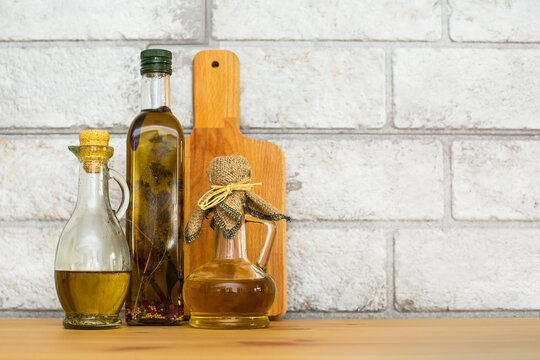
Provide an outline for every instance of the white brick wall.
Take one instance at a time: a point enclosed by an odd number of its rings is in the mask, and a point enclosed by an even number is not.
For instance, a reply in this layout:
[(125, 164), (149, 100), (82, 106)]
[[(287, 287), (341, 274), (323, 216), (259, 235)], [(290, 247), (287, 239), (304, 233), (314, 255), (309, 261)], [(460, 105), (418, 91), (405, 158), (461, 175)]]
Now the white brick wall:
[(492, 49), (424, 49), (399, 49), (394, 52), (393, 63), (394, 75), (393, 79), (394, 91), (394, 122), (398, 128), (466, 128), (489, 129), (497, 128), (506, 129), (540, 129), (540, 50)]
[(540, 23), (537, 18), (540, 11), (540, 3), (536, 0), (449, 0), (452, 13), (450, 20), (450, 38), (456, 41), (516, 42), (540, 42)]
[(294, 140), (280, 140), (276, 142), (286, 153), (288, 191), (287, 210), (291, 217), (297, 220), (436, 220), (443, 216), (443, 164), (441, 144), (435, 141), (335, 139), (337, 140), (295, 138)]
[(30, 0), (4, 0), (0, 5), (0, 12), (5, 20), (0, 28), (0, 40), (146, 40), (150, 39), (165, 40), (171, 39), (200, 40), (204, 33), (203, 2), (199, 0), (161, 0), (140, 2), (125, 0), (111, 2), (104, 0), (93, 1), (75, 0), (63, 3), (53, 0), (41, 0), (37, 2)]
[(138, 80), (132, 74), (136, 74), (139, 48), (130, 47), (90, 46), (59, 46), (54, 44), (46, 47), (35, 47), (25, 46), (0, 48), (0, 68), (2, 72), (0, 79), (0, 114), (0, 127), (25, 128), (84, 126), (101, 127), (109, 127), (123, 125), (127, 122), (123, 119), (130, 118), (139, 106)]
[(288, 245), (289, 279), (288, 287), (289, 297), (289, 309), (293, 311), (313, 310), (318, 311), (380, 311), (386, 307), (386, 245), (384, 233), (380, 230), (366, 231), (333, 226), (314, 230), (311, 226), (303, 226), (299, 227), (292, 225), (288, 231), (289, 241)]
[(461, 141), (453, 143), (452, 152), (453, 196), (453, 215), (456, 219), (467, 220), (540, 220), (540, 188), (537, 184), (540, 177), (540, 141), (517, 141), (507, 140), (505, 141)]
[(227, 47), (238, 55), (242, 65), (241, 84), (242, 97), (241, 110), (243, 117), (242, 125), (246, 127), (299, 128), (381, 128), (385, 123), (385, 85), (384, 52), (380, 49), (320, 48), (311, 48), (293, 49), (289, 47), (241, 48)]
[(441, 4), (432, 0), (403, 1), (375, 0), (321, 0), (317, 1), (299, 0), (293, 2), (286, 0), (271, 1), (267, 0), (244, 1), (240, 0), (217, 0), (213, 2), (212, 21), (212, 36), (219, 40), (297, 40), (324, 40), (328, 39), (351, 40), (411, 40), (430, 41), (439, 39), (441, 34)]
[[(346, 0), (297, 1), (243, 0), (207, 0), (134, 2), (37, 2), (1, 1), (0, 57), (0, 247), (0, 315), (36, 316), (50, 313), (31, 310), (60, 310), (54, 289), (53, 264), (57, 238), (76, 201), (78, 163), (67, 149), (82, 128), (99, 127), (110, 130), (116, 152), (111, 166), (123, 172), (125, 164), (125, 133), (139, 106), (138, 52), (146, 47), (165, 47), (173, 50), (172, 107), (189, 134), (192, 125), (191, 60), (199, 50), (219, 48), (233, 50), (241, 60), (241, 125), (248, 136), (276, 142), (286, 153), (288, 212), (293, 218), (288, 231), (289, 317), (373, 317), (540, 316), (540, 279), (540, 164), (540, 5), (534, 0), (427, 0), (405, 1)], [(118, 203), (118, 189), (113, 185), (113, 202)]]
[(0, 308), (5, 309), (32, 310), (37, 309), (59, 309), (54, 282), (54, 258), (57, 239), (60, 235), (63, 226), (50, 226), (44, 224), (40, 226), (25, 225), (21, 227), (5, 226), (0, 227), (0, 238), (2, 242), (2, 250), (0, 254), (0, 258), (2, 269), (0, 273)]
[(405, 311), (518, 309), (536, 309), (540, 308), (540, 258), (540, 232), (536, 230), (508, 229), (465, 229), (445, 231), (435, 230), (408, 230), (399, 230), (395, 239), (395, 256), (396, 308)]

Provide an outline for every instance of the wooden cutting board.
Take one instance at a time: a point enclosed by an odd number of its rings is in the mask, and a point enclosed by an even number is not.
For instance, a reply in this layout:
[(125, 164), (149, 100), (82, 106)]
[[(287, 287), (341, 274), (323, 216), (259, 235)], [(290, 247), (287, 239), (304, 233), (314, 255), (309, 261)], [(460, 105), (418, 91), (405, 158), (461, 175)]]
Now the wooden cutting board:
[[(246, 138), (240, 131), (239, 122), (239, 60), (233, 52), (221, 50), (200, 51), (193, 60), (193, 133), (186, 139), (185, 160), (185, 225), (200, 197), (209, 190), (210, 186), (205, 172), (214, 156), (241, 155), (247, 158), (251, 166), (253, 175), (252, 182), (262, 182), (262, 186), (254, 187), (253, 192), (264, 198), (284, 213), (286, 209), (285, 178), (285, 159), (282, 150), (274, 143)], [(287, 301), (286, 294), (286, 221), (278, 221), (278, 231), (267, 272), (275, 279), (277, 287), (276, 299), (269, 313), (272, 319), (278, 319), (285, 314)], [(186, 277), (196, 268), (212, 259), (214, 248), (213, 232), (206, 220), (199, 238), (194, 243), (184, 246), (184, 271)], [(264, 242), (266, 231), (264, 226), (249, 223), (246, 227), (248, 256), (253, 263), (257, 260)]]

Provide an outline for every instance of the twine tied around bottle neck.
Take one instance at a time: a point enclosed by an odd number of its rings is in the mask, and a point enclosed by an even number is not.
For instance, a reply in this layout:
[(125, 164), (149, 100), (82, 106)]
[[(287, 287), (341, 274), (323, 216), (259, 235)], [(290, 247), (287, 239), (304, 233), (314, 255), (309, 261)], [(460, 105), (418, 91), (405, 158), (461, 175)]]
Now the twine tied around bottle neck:
[(201, 197), (198, 202), (198, 206), (203, 210), (209, 209), (217, 205), (222, 202), (234, 191), (250, 191), (255, 186), (263, 185), (260, 183), (250, 183), (251, 179), (247, 178), (237, 183), (231, 183), (224, 186), (220, 185), (212, 185), (210, 190)]
[(189, 244), (197, 239), (201, 231), (204, 220), (212, 213), (211, 227), (219, 226), (225, 238), (231, 239), (242, 225), (244, 212), (264, 220), (276, 221), (289, 218), (265, 200), (251, 191), (254, 186), (262, 185), (262, 183), (251, 183), (252, 175), (251, 168), (247, 159), (241, 156), (222, 156), (214, 158), (206, 171), (211, 187), (199, 200), (192, 213), (185, 230), (185, 241)]

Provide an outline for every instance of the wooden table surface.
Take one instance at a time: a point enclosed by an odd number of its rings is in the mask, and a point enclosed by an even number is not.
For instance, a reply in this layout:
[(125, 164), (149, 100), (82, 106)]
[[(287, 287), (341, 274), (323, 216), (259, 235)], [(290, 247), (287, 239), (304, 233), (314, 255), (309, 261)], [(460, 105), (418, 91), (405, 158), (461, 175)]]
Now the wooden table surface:
[(540, 319), (524, 319), (425, 319), (403, 320), (288, 320), (272, 322), (270, 328), (258, 330), (198, 330), (185, 325), (174, 327), (124, 327), (120, 329), (88, 331), (63, 329), (60, 319), (0, 319), (0, 359), (116, 359), (252, 359), (413, 359), (476, 359), (535, 360), (540, 358)]

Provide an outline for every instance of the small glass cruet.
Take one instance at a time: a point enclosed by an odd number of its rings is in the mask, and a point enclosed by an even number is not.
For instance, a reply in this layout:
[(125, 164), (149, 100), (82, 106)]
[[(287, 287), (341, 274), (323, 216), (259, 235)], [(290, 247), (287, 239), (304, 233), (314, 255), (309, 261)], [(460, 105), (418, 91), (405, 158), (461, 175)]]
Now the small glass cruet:
[[(210, 226), (215, 230), (215, 250), (213, 259), (196, 269), (185, 279), (183, 292), (185, 303), (190, 312), (189, 324), (194, 327), (215, 329), (260, 328), (269, 326), (268, 312), (275, 299), (276, 293), (276, 283), (266, 270), (276, 235), (277, 220), (290, 219), (265, 200), (251, 191), (253, 187), (263, 185), (259, 183), (252, 183), (251, 167), (247, 159), (241, 156), (223, 156), (214, 158), (207, 169), (208, 178), (211, 186), (210, 190), (201, 197), (186, 226), (185, 239), (188, 244), (196, 240), (200, 233), (205, 219), (211, 218)], [(254, 240), (245, 230), (247, 221), (266, 226), (267, 234), (258, 260), (254, 263), (249, 260), (246, 251), (246, 238), (250, 241)]]
[[(194, 327), (203, 328), (260, 328), (269, 326), (268, 312), (275, 299), (276, 291), (276, 285), (274, 279), (265, 271), (270, 255), (276, 232), (276, 223), (272, 221), (265, 221), (257, 219), (249, 215), (242, 214), (242, 222), (240, 228), (231, 239), (225, 238), (224, 232), (220, 226), (215, 226), (215, 252), (212, 260), (193, 271), (186, 279), (184, 285), (184, 299), (190, 310), (190, 317), (189, 324)], [(253, 222), (268, 226), (268, 232), (265, 244), (257, 262), (253, 263), (247, 258), (245, 222)]]
[[(56, 250), (55, 267), (55, 280), (57, 293), (65, 314), (63, 323), (66, 328), (90, 329), (119, 327), (122, 323), (119, 314), (122, 307), (128, 290), (131, 267), (131, 257), (119, 219), (125, 214), (128, 205), (129, 191), (126, 182), (118, 172), (108, 168), (108, 161), (113, 155), (114, 149), (108, 146), (109, 135), (106, 131), (94, 130), (87, 130), (80, 133), (80, 146), (69, 146), (70, 151), (74, 153), (80, 161), (79, 174), (78, 196), (75, 210), (62, 231)], [(109, 182), (112, 178), (117, 182), (122, 190), (122, 199), (118, 210), (112, 210), (109, 198)]]

